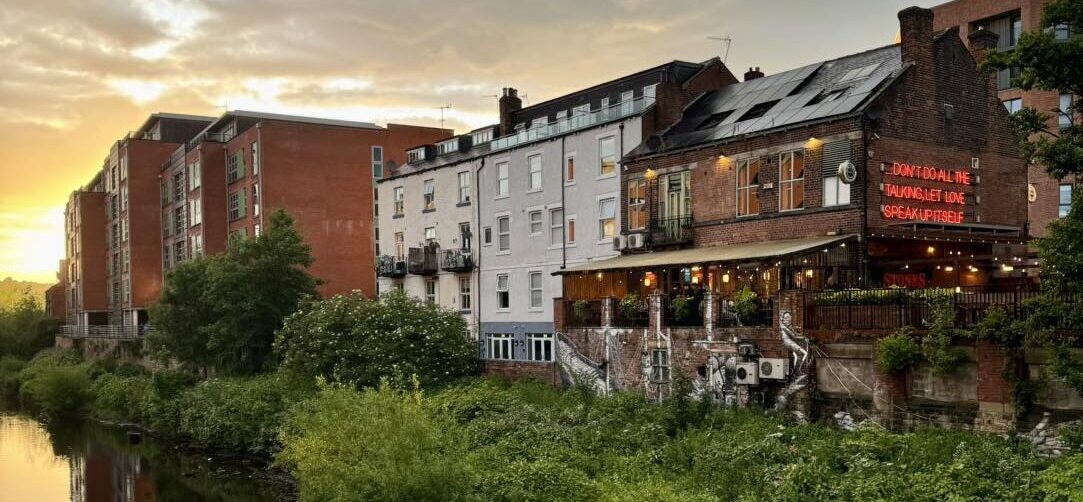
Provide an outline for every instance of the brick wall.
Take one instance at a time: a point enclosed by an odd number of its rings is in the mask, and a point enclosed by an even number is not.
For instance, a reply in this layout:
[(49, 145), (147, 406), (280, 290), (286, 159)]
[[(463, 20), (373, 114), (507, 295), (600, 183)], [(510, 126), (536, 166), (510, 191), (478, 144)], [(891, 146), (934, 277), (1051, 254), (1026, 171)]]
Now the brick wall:
[(531, 362), (527, 361), (508, 361), (486, 360), (482, 362), (484, 375), (502, 377), (511, 380), (520, 380), (530, 378), (558, 385), (562, 383), (556, 363)]

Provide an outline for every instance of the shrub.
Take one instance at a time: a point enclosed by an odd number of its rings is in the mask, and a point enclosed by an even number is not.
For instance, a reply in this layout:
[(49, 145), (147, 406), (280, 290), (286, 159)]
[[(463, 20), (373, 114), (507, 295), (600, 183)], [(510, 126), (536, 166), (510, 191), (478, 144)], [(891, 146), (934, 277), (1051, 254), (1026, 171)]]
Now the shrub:
[(153, 398), (153, 380), (147, 376), (122, 376), (118, 374), (107, 373), (98, 377), (89, 388), (93, 399), (93, 412), (95, 416), (113, 420), (147, 422), (149, 418), (147, 411), (144, 407), (147, 402)]
[(472, 479), (463, 462), (464, 450), (452, 424), (436, 419), (422, 406), (420, 393), (397, 393), (386, 385), (360, 392), (338, 386), (322, 389), (316, 398), (299, 404), (291, 413), (282, 435), (284, 449), (277, 457), (280, 462), (291, 467), (298, 481), (302, 499), (334, 501), (359, 500), (410, 501), (450, 501), (475, 499), (470, 489)]
[(733, 310), (741, 323), (749, 323), (757, 313), (759, 309), (758, 295), (748, 286), (744, 286), (741, 290), (737, 291), (734, 298)]
[(400, 291), (395, 291), (373, 301), (360, 294), (341, 296), (308, 304), (287, 319), (276, 340), (276, 350), (281, 357), (284, 368), (307, 377), (322, 377), (331, 382), (349, 383), (358, 387), (376, 386), (383, 378), (389, 378), (393, 385), (406, 386), (414, 374), (425, 387), (445, 384), (478, 373), (477, 346), (467, 338), (467, 324), (459, 313), (412, 298)]
[(1075, 454), (1063, 458), (1040, 474), (1041, 487), (1045, 494), (1045, 501), (1083, 502), (1083, 454)]
[[(58, 366), (44, 367), (37, 369), (25, 379), (20, 388), (20, 395), (47, 416), (53, 418), (72, 416), (82, 413), (91, 399), (90, 388), (91, 380), (84, 365)], [(32, 368), (28, 367), (24, 372)]]
[(921, 348), (912, 336), (913, 328), (905, 327), (895, 333), (880, 340), (877, 346), (877, 358), (880, 370), (886, 374), (893, 375), (901, 374), (917, 365), (922, 359)]
[(17, 399), (20, 385), (19, 374), (25, 368), (26, 364), (23, 360), (13, 357), (5, 356), (0, 358), (0, 405), (5, 401), (13, 401)]
[(680, 322), (686, 322), (691, 320), (693, 315), (692, 306), (692, 297), (684, 295), (676, 295), (671, 302), (671, 308), (673, 313), (674, 319)]
[(647, 304), (637, 293), (629, 293), (622, 298), (619, 305), (622, 315), (627, 319), (639, 319), (643, 317), (647, 314)]
[(583, 323), (589, 319), (591, 314), (590, 303), (585, 300), (577, 300), (572, 305), (573, 315), (576, 320)]
[(38, 299), (26, 293), (12, 305), (8, 307), (0, 305), (0, 357), (11, 356), (23, 359), (30, 359), (38, 352), (54, 344), (54, 337), (56, 330), (56, 322), (45, 314)]

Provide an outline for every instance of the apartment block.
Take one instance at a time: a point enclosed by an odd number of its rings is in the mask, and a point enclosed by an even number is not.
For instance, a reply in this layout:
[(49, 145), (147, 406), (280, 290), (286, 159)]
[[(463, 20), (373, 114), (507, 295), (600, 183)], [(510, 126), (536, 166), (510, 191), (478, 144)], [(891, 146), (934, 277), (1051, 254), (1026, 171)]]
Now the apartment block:
[[(1021, 33), (1042, 29), (1041, 22), (1042, 11), (1048, 0), (955, 0), (934, 7), (935, 19), (934, 30), (955, 28), (964, 43), (969, 44), (968, 35), (980, 30), (990, 31), (998, 35), (996, 51), (1009, 51), (1014, 49)], [(1064, 179), (1052, 178), (1043, 165), (1027, 165), (1027, 179), (1029, 226), (1030, 236), (1045, 237), (1047, 224), (1067, 214), (1074, 193), (1080, 181), (1074, 175)], [(1079, 122), (1079, 113), (1072, 115), (1067, 112), (1078, 97), (1053, 91), (1038, 90), (1024, 91), (1014, 86), (1012, 80), (1020, 74), (1016, 68), (998, 72), (995, 79), (998, 96), (1008, 111), (1013, 114), (1025, 106), (1050, 115), (1048, 127), (1052, 132)], [(1055, 39), (1066, 41), (1077, 35), (1069, 26), (1050, 27)]]
[(374, 296), (376, 283), (373, 267), (376, 249), (374, 179), (388, 166), (404, 163), (408, 146), (441, 140), (451, 135), (450, 130), (393, 124), (383, 127), (368, 123), (233, 110), (221, 116), (189, 141), (175, 149), (169, 160), (161, 165), (162, 248), (161, 265), (164, 272), (193, 255), (224, 252), (230, 240), (260, 235), (265, 227), (268, 211), (283, 207), (293, 216), (306, 243), (312, 247), (314, 262), (310, 272), (322, 281), (320, 291), (325, 297), (357, 291)]
[(67, 286), (65, 297), (65, 324), (78, 327), (108, 324), (109, 305), (107, 295), (108, 291), (105, 268), (107, 244), (105, 236), (106, 220), (106, 210), (103, 173), (99, 171), (90, 182), (70, 195), (65, 208), (65, 255), (64, 264), (66, 268)]

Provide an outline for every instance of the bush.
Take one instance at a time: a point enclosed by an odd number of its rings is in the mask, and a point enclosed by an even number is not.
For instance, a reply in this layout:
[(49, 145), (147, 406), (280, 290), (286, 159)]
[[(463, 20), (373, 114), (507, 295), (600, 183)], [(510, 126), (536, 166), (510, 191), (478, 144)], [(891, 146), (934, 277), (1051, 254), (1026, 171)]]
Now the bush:
[(19, 388), (21, 384), (19, 375), (26, 365), (23, 360), (13, 357), (5, 356), (0, 358), (0, 404), (6, 401), (10, 402), (15, 401), (18, 397)]
[[(90, 388), (91, 380), (85, 365), (56, 366), (37, 368), (25, 379), (20, 388), (20, 395), (49, 418), (57, 418), (75, 416), (83, 412), (91, 400)], [(32, 368), (28, 367), (23, 373)]]
[(464, 449), (452, 426), (432, 416), (421, 404), (420, 393), (401, 394), (384, 385), (376, 390), (356, 391), (338, 386), (322, 389), (316, 398), (298, 405), (291, 413), (282, 437), (284, 448), (277, 458), (292, 469), (299, 483), (301, 498), (305, 500), (337, 501), (356, 500), (413, 501), (477, 500), (470, 491), (471, 479), (463, 463)]
[(1041, 473), (1040, 478), (1041, 488), (1045, 492), (1045, 501), (1083, 502), (1083, 455), (1075, 454), (1062, 459), (1048, 469)]
[(893, 375), (901, 374), (917, 365), (922, 359), (921, 348), (912, 336), (912, 328), (907, 327), (899, 330), (895, 333), (880, 340), (877, 346), (877, 357), (880, 370), (886, 374)]
[(757, 313), (759, 309), (759, 302), (757, 294), (748, 286), (744, 286), (741, 290), (737, 291), (734, 298), (733, 310), (741, 323), (749, 323)]
[(590, 318), (591, 312), (590, 302), (583, 300), (577, 300), (572, 305), (572, 311), (575, 319), (580, 322), (586, 322)]
[(41, 306), (40, 301), (26, 293), (13, 305), (9, 307), (0, 306), (0, 357), (10, 356), (26, 360), (31, 358), (40, 351), (54, 344), (54, 337), (56, 330), (56, 322), (47, 316)]
[(425, 387), (441, 385), (478, 373), (477, 345), (468, 339), (467, 325), (460, 314), (410, 297), (400, 291), (395, 291), (375, 300), (356, 294), (310, 303), (288, 318), (277, 336), (276, 347), (284, 368), (307, 377), (322, 377), (331, 382), (349, 383), (359, 388), (374, 386), (387, 377), (396, 386), (405, 387), (415, 375)]
[(621, 299), (619, 307), (625, 319), (641, 319), (647, 315), (648, 308), (646, 303), (637, 293), (628, 293)]

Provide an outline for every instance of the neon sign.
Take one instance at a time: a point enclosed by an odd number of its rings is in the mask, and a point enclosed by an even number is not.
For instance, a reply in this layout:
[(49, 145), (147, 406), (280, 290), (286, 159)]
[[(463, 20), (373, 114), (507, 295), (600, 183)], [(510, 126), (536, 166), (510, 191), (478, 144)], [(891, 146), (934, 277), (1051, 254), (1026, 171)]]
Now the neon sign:
[(925, 288), (927, 285), (927, 279), (924, 273), (885, 273), (883, 277), (883, 282), (885, 287), (890, 287), (895, 286), (909, 288)]
[(963, 222), (964, 213), (959, 206), (965, 206), (967, 195), (952, 186), (971, 186), (974, 181), (970, 172), (895, 162), (889, 167), (885, 165), (882, 169), (885, 175), (950, 185), (948, 188), (943, 188), (893, 183), (883, 183), (882, 190), (885, 197), (946, 206), (942, 208), (933, 208), (915, 207), (903, 204), (886, 204), (881, 207), (882, 215), (888, 219), (956, 224)]

